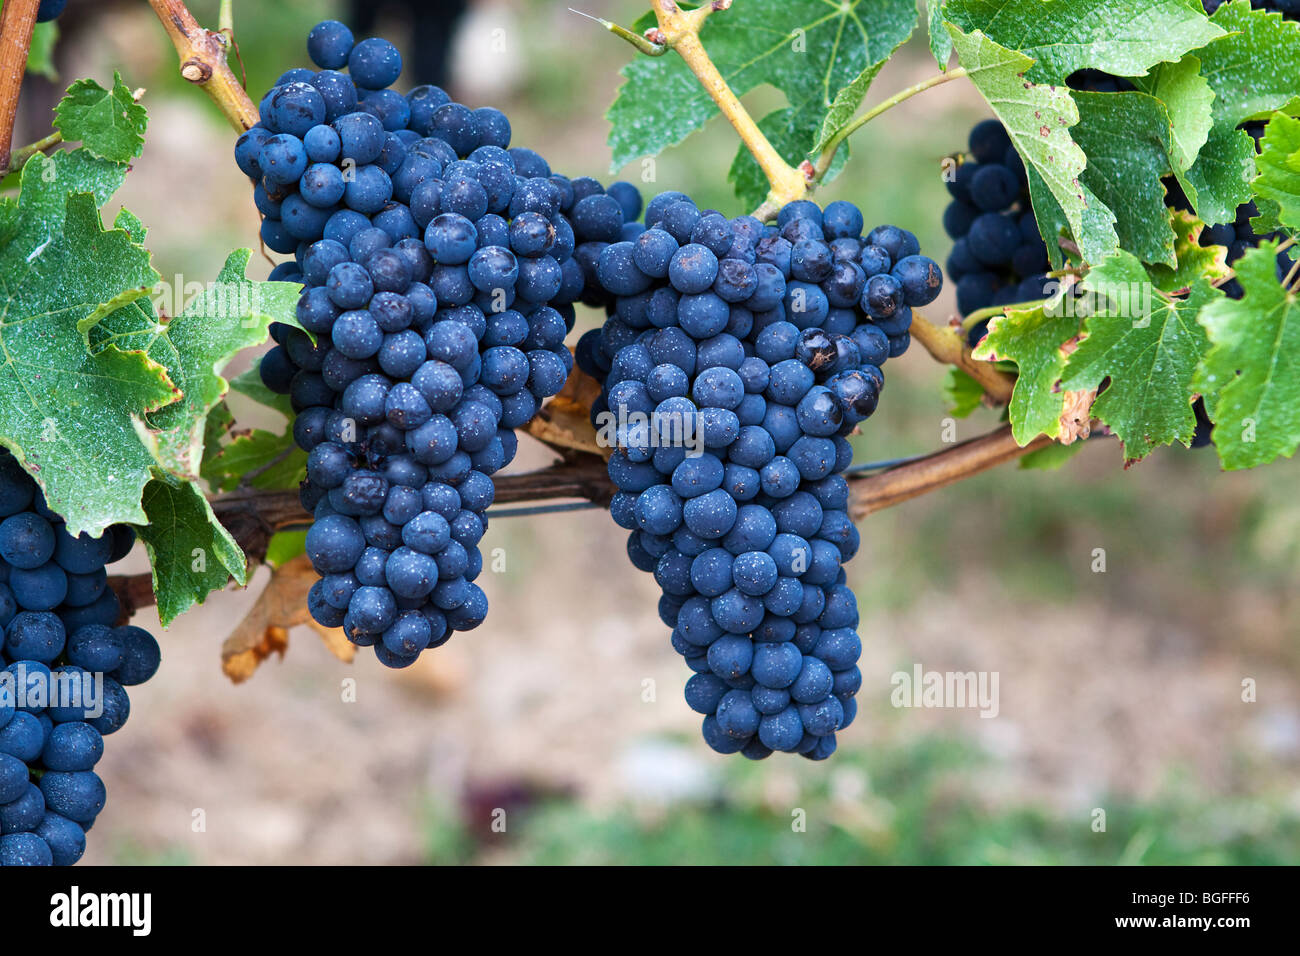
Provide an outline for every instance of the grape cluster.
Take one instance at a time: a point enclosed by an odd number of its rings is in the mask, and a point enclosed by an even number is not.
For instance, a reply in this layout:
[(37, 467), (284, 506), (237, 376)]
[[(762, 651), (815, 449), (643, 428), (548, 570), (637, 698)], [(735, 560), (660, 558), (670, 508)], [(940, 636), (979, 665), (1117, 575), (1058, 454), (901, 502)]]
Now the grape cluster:
[(71, 865), (85, 852), (85, 834), (106, 802), (105, 786), (93, 769), (103, 752), (103, 737), (120, 729), (130, 713), (126, 687), (146, 682), (160, 666), (160, 647), (152, 635), (137, 626), (113, 626), (121, 613), (117, 598), (106, 582), (105, 566), (126, 556), (136, 539), (130, 526), (116, 525), (99, 538), (69, 535), (58, 515), (49, 510), (39, 489), (8, 452), (0, 449), (0, 623), (4, 638), (0, 650), (0, 847), (0, 865)]
[[(947, 261), (948, 276), (956, 282), (957, 310), (964, 315), (986, 308), (1042, 299), (1050, 292), (1048, 255), (1030, 205), (1025, 167), (1002, 124), (994, 118), (978, 122), (969, 135), (970, 156), (958, 166), (946, 185), (952, 198), (943, 215), (943, 226), (955, 243)], [(983, 321), (969, 332), (972, 345), (982, 337), (988, 325)]]
[(843, 475), (853, 455), (846, 437), (875, 410), (883, 380), (881, 365), (907, 348), (911, 308), (934, 301), (942, 281), (938, 265), (921, 254), (914, 235), (890, 225), (863, 236), (863, 215), (850, 203), (793, 202), (780, 211), (775, 226), (701, 210), (681, 193), (662, 193), (647, 205), (644, 228), (619, 221), (612, 204), (603, 238), (580, 242), (578, 257), (600, 288), (588, 287), (588, 299), (604, 297), (610, 319), (580, 339), (577, 362), (605, 385), (593, 419), (616, 447), (608, 466), (616, 487), (610, 514), (629, 534), (627, 551), (635, 566), (654, 575), (662, 590), (659, 615), (672, 630), (671, 643), (695, 673), (686, 684), (686, 700), (703, 718), (703, 737), (713, 750), (761, 759), (778, 750), (823, 760), (836, 750), (835, 733), (853, 721), (860, 680), (857, 606), (842, 566), (859, 548), (859, 534), (849, 515), (849, 486)]
[(342, 626), (354, 644), (373, 647), (381, 663), (406, 667), (423, 651), (483, 622), (488, 600), (475, 581), (483, 566), (479, 545), (495, 493), (492, 475), (514, 459), (517, 429), (532, 420), (542, 400), (561, 391), (574, 361), (563, 340), (575, 321), (572, 304), (587, 288), (570, 217), (579, 218), (586, 194), (530, 149), (510, 148), (511, 126), (495, 108), (469, 110), (432, 85), (402, 95), (390, 88), (401, 72), (401, 56), (387, 40), (354, 41), (346, 26), (329, 20), (312, 29), (306, 46), (319, 70), (290, 69), (261, 101), (261, 122), (238, 139), (235, 161), (252, 180), (266, 246), (295, 258), (275, 268), (271, 277), (305, 284), (296, 315), (304, 330), (273, 327), (276, 344), (260, 364), (264, 383), (292, 399), (295, 441), (310, 454), (301, 499), (316, 519), (307, 536), (307, 553), (321, 578), (308, 595), (311, 615), (325, 626)]
[(860, 335), (864, 355), (876, 368), (909, 348), (912, 312), (901, 291), (903, 282), (932, 284), (936, 295), (941, 278), (909, 233), (885, 225), (862, 238), (862, 213), (849, 203), (832, 203), (824, 211), (808, 200), (789, 204), (775, 227), (746, 215), (729, 220), (719, 212), (699, 209), (690, 198), (676, 191), (657, 195), (645, 210), (650, 229), (633, 220), (640, 207), (640, 196), (622, 198), (623, 211), (633, 213), (615, 228), (617, 202), (605, 202), (606, 227), (594, 237), (587, 219), (574, 219), (579, 242), (575, 255), (587, 274), (586, 303), (605, 306), (610, 320), (581, 336), (575, 351), (579, 367), (605, 384), (601, 398), (592, 406), (593, 421), (609, 409), (608, 396), (617, 353), (649, 331), (675, 326), (699, 342), (724, 334), (741, 341), (752, 340), (765, 326), (788, 318), (801, 329), (819, 328), (831, 336)]
[(41, 23), (55, 20), (62, 15), (67, 5), (68, 0), (40, 0), (37, 11), (36, 22)]

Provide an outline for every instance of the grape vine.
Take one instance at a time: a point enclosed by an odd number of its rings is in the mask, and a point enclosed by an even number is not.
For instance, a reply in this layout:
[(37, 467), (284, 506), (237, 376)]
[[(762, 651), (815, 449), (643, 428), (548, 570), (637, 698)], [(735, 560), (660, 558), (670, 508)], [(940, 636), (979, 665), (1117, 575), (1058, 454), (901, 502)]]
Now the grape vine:
[[(858, 610), (845, 572), (863, 517), (995, 466), (1096, 435), (1116, 436), (1126, 466), (1168, 445), (1210, 445), (1229, 471), (1291, 458), (1300, 444), (1300, 289), (1292, 246), (1300, 229), (1300, 16), (1292, 2), (1137, 0), (948, 0), (926, 4), (936, 74), (867, 104), (883, 67), (921, 24), (914, 0), (650, 2), (650, 12), (627, 26), (593, 17), (633, 54), (608, 116), (614, 169), (663, 152), (721, 115), (741, 140), (729, 172), (738, 208), (703, 210), (682, 190), (601, 181), (512, 144), (509, 119), (491, 107), (459, 105), (437, 86), (401, 91), (398, 47), (327, 20), (306, 37), (306, 53), (255, 101), (227, 59), (238, 33), (233, 3), (222, 3), (218, 30), (205, 29), (180, 0), (149, 0), (186, 82), (201, 89), (237, 132), (231, 152), (252, 186), (263, 252), (284, 258), (265, 281), (249, 277), (250, 250), (235, 250), (201, 293), (168, 299), (151, 264), (146, 225), (127, 210), (101, 217), (146, 141), (147, 96), (120, 76), (71, 82), (45, 135), (14, 149), (14, 118), (23, 72), (65, 5), (54, 0), (6, 0), (0, 10), (0, 274), (4, 279), (0, 385), (0, 605), (5, 667), (99, 672), (121, 690), (156, 668), (157, 642), (127, 623), (133, 610), (155, 602), (164, 625), (262, 563), (310, 562), (317, 572), (303, 600), (315, 621), (401, 667), (487, 615), (479, 544), (491, 518), (591, 503), (628, 531), (632, 564), (655, 575), (672, 644), (695, 672), (685, 693), (713, 749), (761, 758), (778, 749), (824, 759), (855, 712)], [(931, 89), (968, 82), (990, 107), (955, 161), (935, 170), (933, 201), (954, 244), (946, 269), (959, 315), (928, 318), (945, 278), (906, 228), (866, 225), (856, 206), (817, 195), (850, 168), (872, 122), (891, 109), (922, 110)], [(74, 862), (104, 797), (93, 772), (107, 724), (0, 704), (0, 863)], [(945, 367), (958, 414), (989, 404), (1004, 422), (989, 434), (885, 467), (853, 465), (851, 439), (883, 399), (883, 368), (915, 343)], [(226, 400), (233, 391), (282, 415), (283, 428), (240, 428)], [(556, 459), (535, 472), (509, 473), (519, 434), (541, 441)], [(106, 576), (129, 536), (141, 540), (152, 565), (147, 575)], [(235, 354), (271, 342), (257, 369), (230, 381), (220, 374)], [(768, 84), (786, 105), (755, 118), (740, 97)], [(599, 328), (577, 337), (578, 306), (598, 309)]]

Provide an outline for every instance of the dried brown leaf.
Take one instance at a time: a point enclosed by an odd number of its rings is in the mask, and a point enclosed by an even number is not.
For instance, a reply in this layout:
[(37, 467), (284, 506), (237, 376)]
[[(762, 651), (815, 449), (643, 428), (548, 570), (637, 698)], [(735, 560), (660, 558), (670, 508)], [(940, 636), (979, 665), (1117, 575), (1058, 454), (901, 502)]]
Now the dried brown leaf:
[(1069, 445), (1078, 440), (1087, 438), (1091, 431), (1091, 409), (1097, 395), (1097, 389), (1089, 390), (1068, 390), (1064, 392), (1064, 400), (1062, 413), (1060, 417), (1061, 430), (1058, 440), (1062, 445)]
[(548, 445), (598, 454), (607, 459), (612, 450), (601, 445), (590, 419), (591, 406), (599, 396), (601, 387), (599, 382), (575, 366), (563, 389), (542, 407), (538, 414), (527, 428), (529, 434)]
[(301, 624), (309, 624), (321, 635), (327, 647), (342, 660), (350, 661), (352, 656), (339, 645), (351, 646), (341, 630), (320, 627), (311, 618), (307, 610), (307, 593), (318, 577), (306, 555), (301, 555), (273, 570), (269, 582), (252, 607), (223, 644), (222, 651), (222, 670), (235, 684), (250, 678), (261, 663), (273, 654), (283, 656), (288, 646), (288, 629)]

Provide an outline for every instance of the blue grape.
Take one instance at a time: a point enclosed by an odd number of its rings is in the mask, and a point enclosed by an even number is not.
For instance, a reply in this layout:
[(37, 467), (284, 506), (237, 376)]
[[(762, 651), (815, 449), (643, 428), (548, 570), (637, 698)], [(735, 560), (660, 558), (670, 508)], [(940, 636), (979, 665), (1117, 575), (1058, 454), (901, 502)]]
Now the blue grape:
[(347, 59), (348, 70), (357, 85), (366, 89), (377, 90), (390, 86), (398, 79), (402, 69), (402, 59), (396, 48), (388, 41), (381, 38), (369, 38), (356, 43), (349, 52)]

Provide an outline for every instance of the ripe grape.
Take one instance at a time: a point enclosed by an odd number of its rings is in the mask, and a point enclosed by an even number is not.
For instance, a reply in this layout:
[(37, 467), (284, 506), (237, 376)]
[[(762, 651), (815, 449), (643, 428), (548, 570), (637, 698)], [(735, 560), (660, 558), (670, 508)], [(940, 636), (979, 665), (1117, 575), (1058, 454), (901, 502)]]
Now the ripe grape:
[(619, 490), (611, 504), (611, 517), (630, 532), (627, 549), (634, 566), (652, 573), (664, 594), (659, 614), (672, 629), (671, 642), (695, 673), (686, 686), (687, 704), (703, 716), (703, 737), (714, 750), (761, 759), (778, 748), (820, 760), (834, 751), (834, 733), (853, 719), (857, 605), (840, 596), (841, 564), (858, 549), (842, 472), (852, 457), (844, 436), (874, 412), (883, 380), (878, 366), (906, 349), (911, 307), (934, 301), (942, 275), (908, 231), (882, 226), (863, 236), (862, 214), (849, 203), (793, 203), (780, 210), (775, 227), (700, 211), (683, 193), (662, 193), (646, 205), (646, 228), (630, 241), (619, 241), (625, 227), (591, 182), (582, 182), (574, 258), (583, 264), (583, 300), (606, 307), (605, 326), (581, 337), (577, 363), (603, 383), (592, 417), (624, 416), (608, 471)]
[[(385, 39), (354, 40), (346, 26), (327, 20), (308, 35), (308, 52), (320, 71), (290, 70), (263, 101), (262, 120), (236, 144), (236, 162), (253, 181), (267, 246), (295, 256), (272, 275), (304, 283), (297, 320), (313, 337), (281, 329), (260, 370), (268, 387), (291, 396), (295, 439), (309, 454), (302, 498), (318, 518), (307, 536), (307, 552), (323, 579), (309, 594), (309, 610), (321, 624), (338, 627), (390, 666), (407, 666), (420, 652), (483, 620), (487, 599), (473, 582), (484, 564), (478, 548), (496, 492), (491, 475), (511, 462), (518, 447), (512, 430), (529, 423), (543, 400), (560, 391), (574, 362), (563, 341), (575, 318), (571, 303), (588, 294), (589, 280), (576, 259), (578, 232), (594, 230), (614, 243), (641, 206), (640, 193), (626, 183), (606, 193), (598, 182), (556, 176), (538, 153), (510, 145), (510, 122), (499, 110), (464, 108), (436, 86), (420, 87), (403, 96), (388, 87), (400, 76), (401, 56)], [(707, 240), (719, 246), (724, 233), (710, 220)]]
[[(104, 736), (121, 728), (129, 713), (129, 700), (123, 686), (141, 684), (156, 674), (161, 656), (157, 641), (140, 627), (115, 626), (121, 610), (114, 592), (106, 587), (105, 565), (123, 558), (136, 540), (132, 529), (118, 525), (97, 537), (68, 534), (60, 517), (44, 506), (34, 483), (8, 451), (0, 451), (0, 511), (7, 515), (0, 527), (0, 654), (5, 679), (0, 700), (0, 865), (72, 865), (85, 853), (85, 833), (104, 806), (106, 793), (94, 768), (104, 753)], [(95, 685), (102, 686), (102, 697), (95, 699)]]

